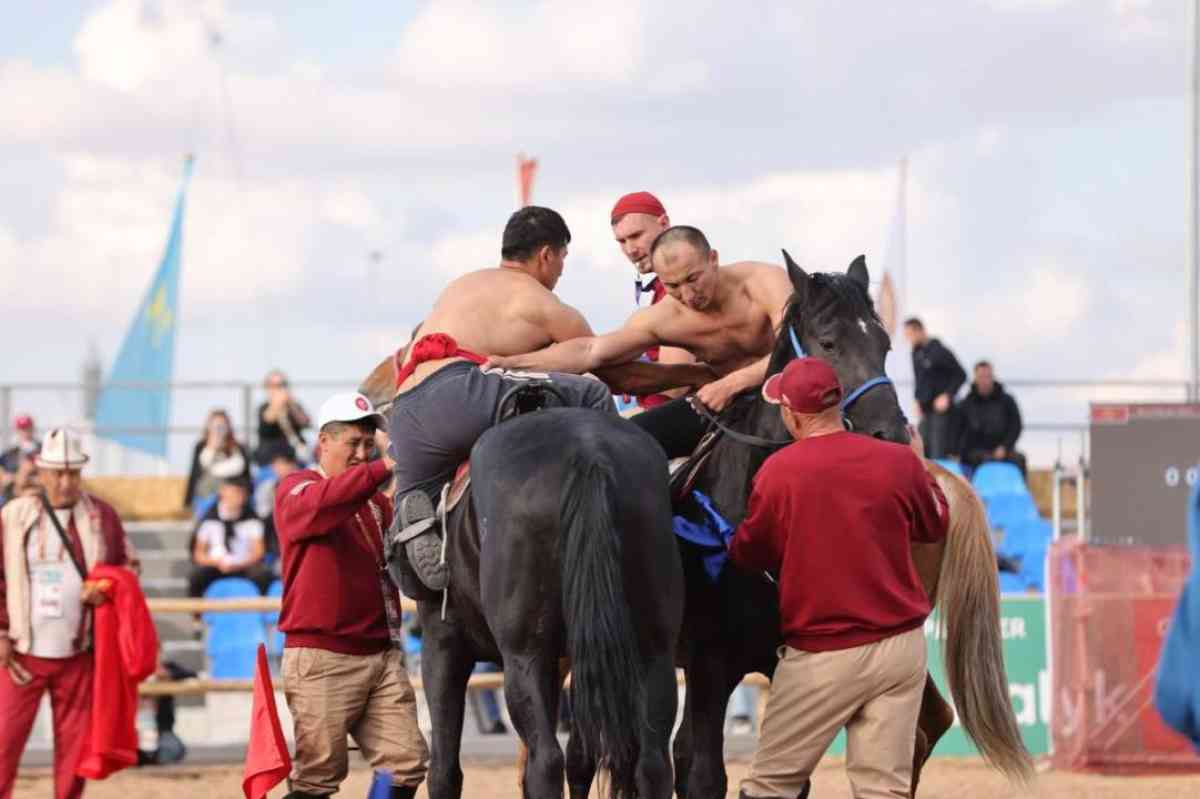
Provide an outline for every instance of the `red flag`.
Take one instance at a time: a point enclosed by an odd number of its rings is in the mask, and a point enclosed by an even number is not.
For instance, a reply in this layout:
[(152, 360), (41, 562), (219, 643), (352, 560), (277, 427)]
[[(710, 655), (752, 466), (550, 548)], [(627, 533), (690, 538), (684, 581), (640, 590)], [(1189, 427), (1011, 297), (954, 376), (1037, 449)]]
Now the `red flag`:
[(889, 274), (885, 272), (880, 285), (877, 302), (878, 306), (878, 312), (884, 327), (889, 336), (893, 336), (896, 329), (898, 310), (893, 282)]
[(258, 647), (256, 669), (254, 679), (250, 735), (243, 775), (243, 791), (246, 799), (263, 799), (272, 788), (288, 777), (291, 767), (291, 760), (278, 716), (265, 647), (261, 643)]
[(533, 180), (537, 169), (538, 163), (536, 159), (528, 158), (523, 154), (518, 154), (517, 159), (518, 189), (520, 207), (525, 207), (531, 204)]

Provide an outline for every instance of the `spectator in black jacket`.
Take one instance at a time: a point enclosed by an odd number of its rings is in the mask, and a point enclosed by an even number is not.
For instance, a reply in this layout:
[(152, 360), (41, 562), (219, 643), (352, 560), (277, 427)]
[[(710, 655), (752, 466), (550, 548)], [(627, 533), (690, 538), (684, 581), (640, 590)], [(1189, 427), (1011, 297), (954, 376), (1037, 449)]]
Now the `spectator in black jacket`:
[(1026, 472), (1026, 457), (1014, 449), (1022, 431), (1021, 413), (1015, 400), (994, 377), (993, 366), (987, 361), (979, 361), (972, 372), (974, 380), (968, 395), (958, 404), (958, 422), (960, 430), (958, 450), (964, 465), (971, 470), (986, 461), (1004, 461), (1016, 464), (1024, 476)]
[(954, 399), (968, 377), (954, 354), (936, 338), (929, 337), (921, 320), (914, 317), (905, 321), (904, 332), (911, 346), (915, 386), (915, 396), (920, 416), (920, 432), (924, 440), (926, 456), (930, 458), (945, 458), (953, 452), (953, 423)]

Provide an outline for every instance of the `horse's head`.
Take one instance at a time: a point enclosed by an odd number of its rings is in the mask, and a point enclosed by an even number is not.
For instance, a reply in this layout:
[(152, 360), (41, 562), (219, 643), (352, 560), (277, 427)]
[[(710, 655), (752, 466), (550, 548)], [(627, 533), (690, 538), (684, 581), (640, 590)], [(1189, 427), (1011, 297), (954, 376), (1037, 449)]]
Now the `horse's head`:
[(858, 256), (844, 273), (807, 273), (784, 251), (784, 256), (793, 291), (776, 344), (769, 373), (778, 372), (793, 358), (806, 354), (822, 358), (833, 366), (845, 390), (844, 415), (853, 430), (889, 441), (907, 443), (909, 439), (905, 419), (893, 385), (886, 379), (885, 360), (892, 345), (868, 293), (869, 275), (864, 256)]

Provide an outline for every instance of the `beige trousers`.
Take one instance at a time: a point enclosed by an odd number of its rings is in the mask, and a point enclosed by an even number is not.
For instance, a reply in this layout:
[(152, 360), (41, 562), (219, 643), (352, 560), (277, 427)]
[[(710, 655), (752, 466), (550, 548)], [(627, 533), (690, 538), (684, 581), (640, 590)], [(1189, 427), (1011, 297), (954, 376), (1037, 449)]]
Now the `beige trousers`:
[(416, 698), (400, 651), (392, 648), (375, 655), (347, 655), (314, 648), (285, 648), (282, 661), (283, 691), (294, 719), (295, 753), (290, 789), (324, 796), (335, 792), (348, 773), (347, 734), (353, 738), (372, 767), (391, 771), (395, 786), (417, 786), (424, 780), (429, 750), (418, 726)]
[(915, 732), (926, 672), (926, 649), (922, 627), (914, 630), (856, 648), (824, 652), (807, 652), (785, 647), (774, 676), (762, 725), (759, 747), (740, 790), (748, 797), (796, 797), (840, 729), (847, 729), (846, 767), (854, 798), (909, 797)]

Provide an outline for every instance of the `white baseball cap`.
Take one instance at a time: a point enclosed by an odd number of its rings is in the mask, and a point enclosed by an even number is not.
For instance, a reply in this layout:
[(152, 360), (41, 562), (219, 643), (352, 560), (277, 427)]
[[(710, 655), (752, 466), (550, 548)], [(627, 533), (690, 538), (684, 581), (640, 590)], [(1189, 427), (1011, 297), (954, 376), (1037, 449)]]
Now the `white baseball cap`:
[(317, 428), (319, 432), (327, 424), (333, 422), (342, 422), (349, 423), (364, 420), (370, 420), (376, 427), (381, 428), (385, 426), (385, 418), (376, 411), (370, 401), (362, 393), (353, 392), (337, 393), (327, 399), (319, 409)]
[(72, 469), (78, 469), (88, 462), (89, 458), (83, 451), (81, 437), (76, 433), (65, 428), (56, 428), (51, 430), (46, 434), (40, 451), (36, 458), (36, 464), (39, 468), (49, 470)]

